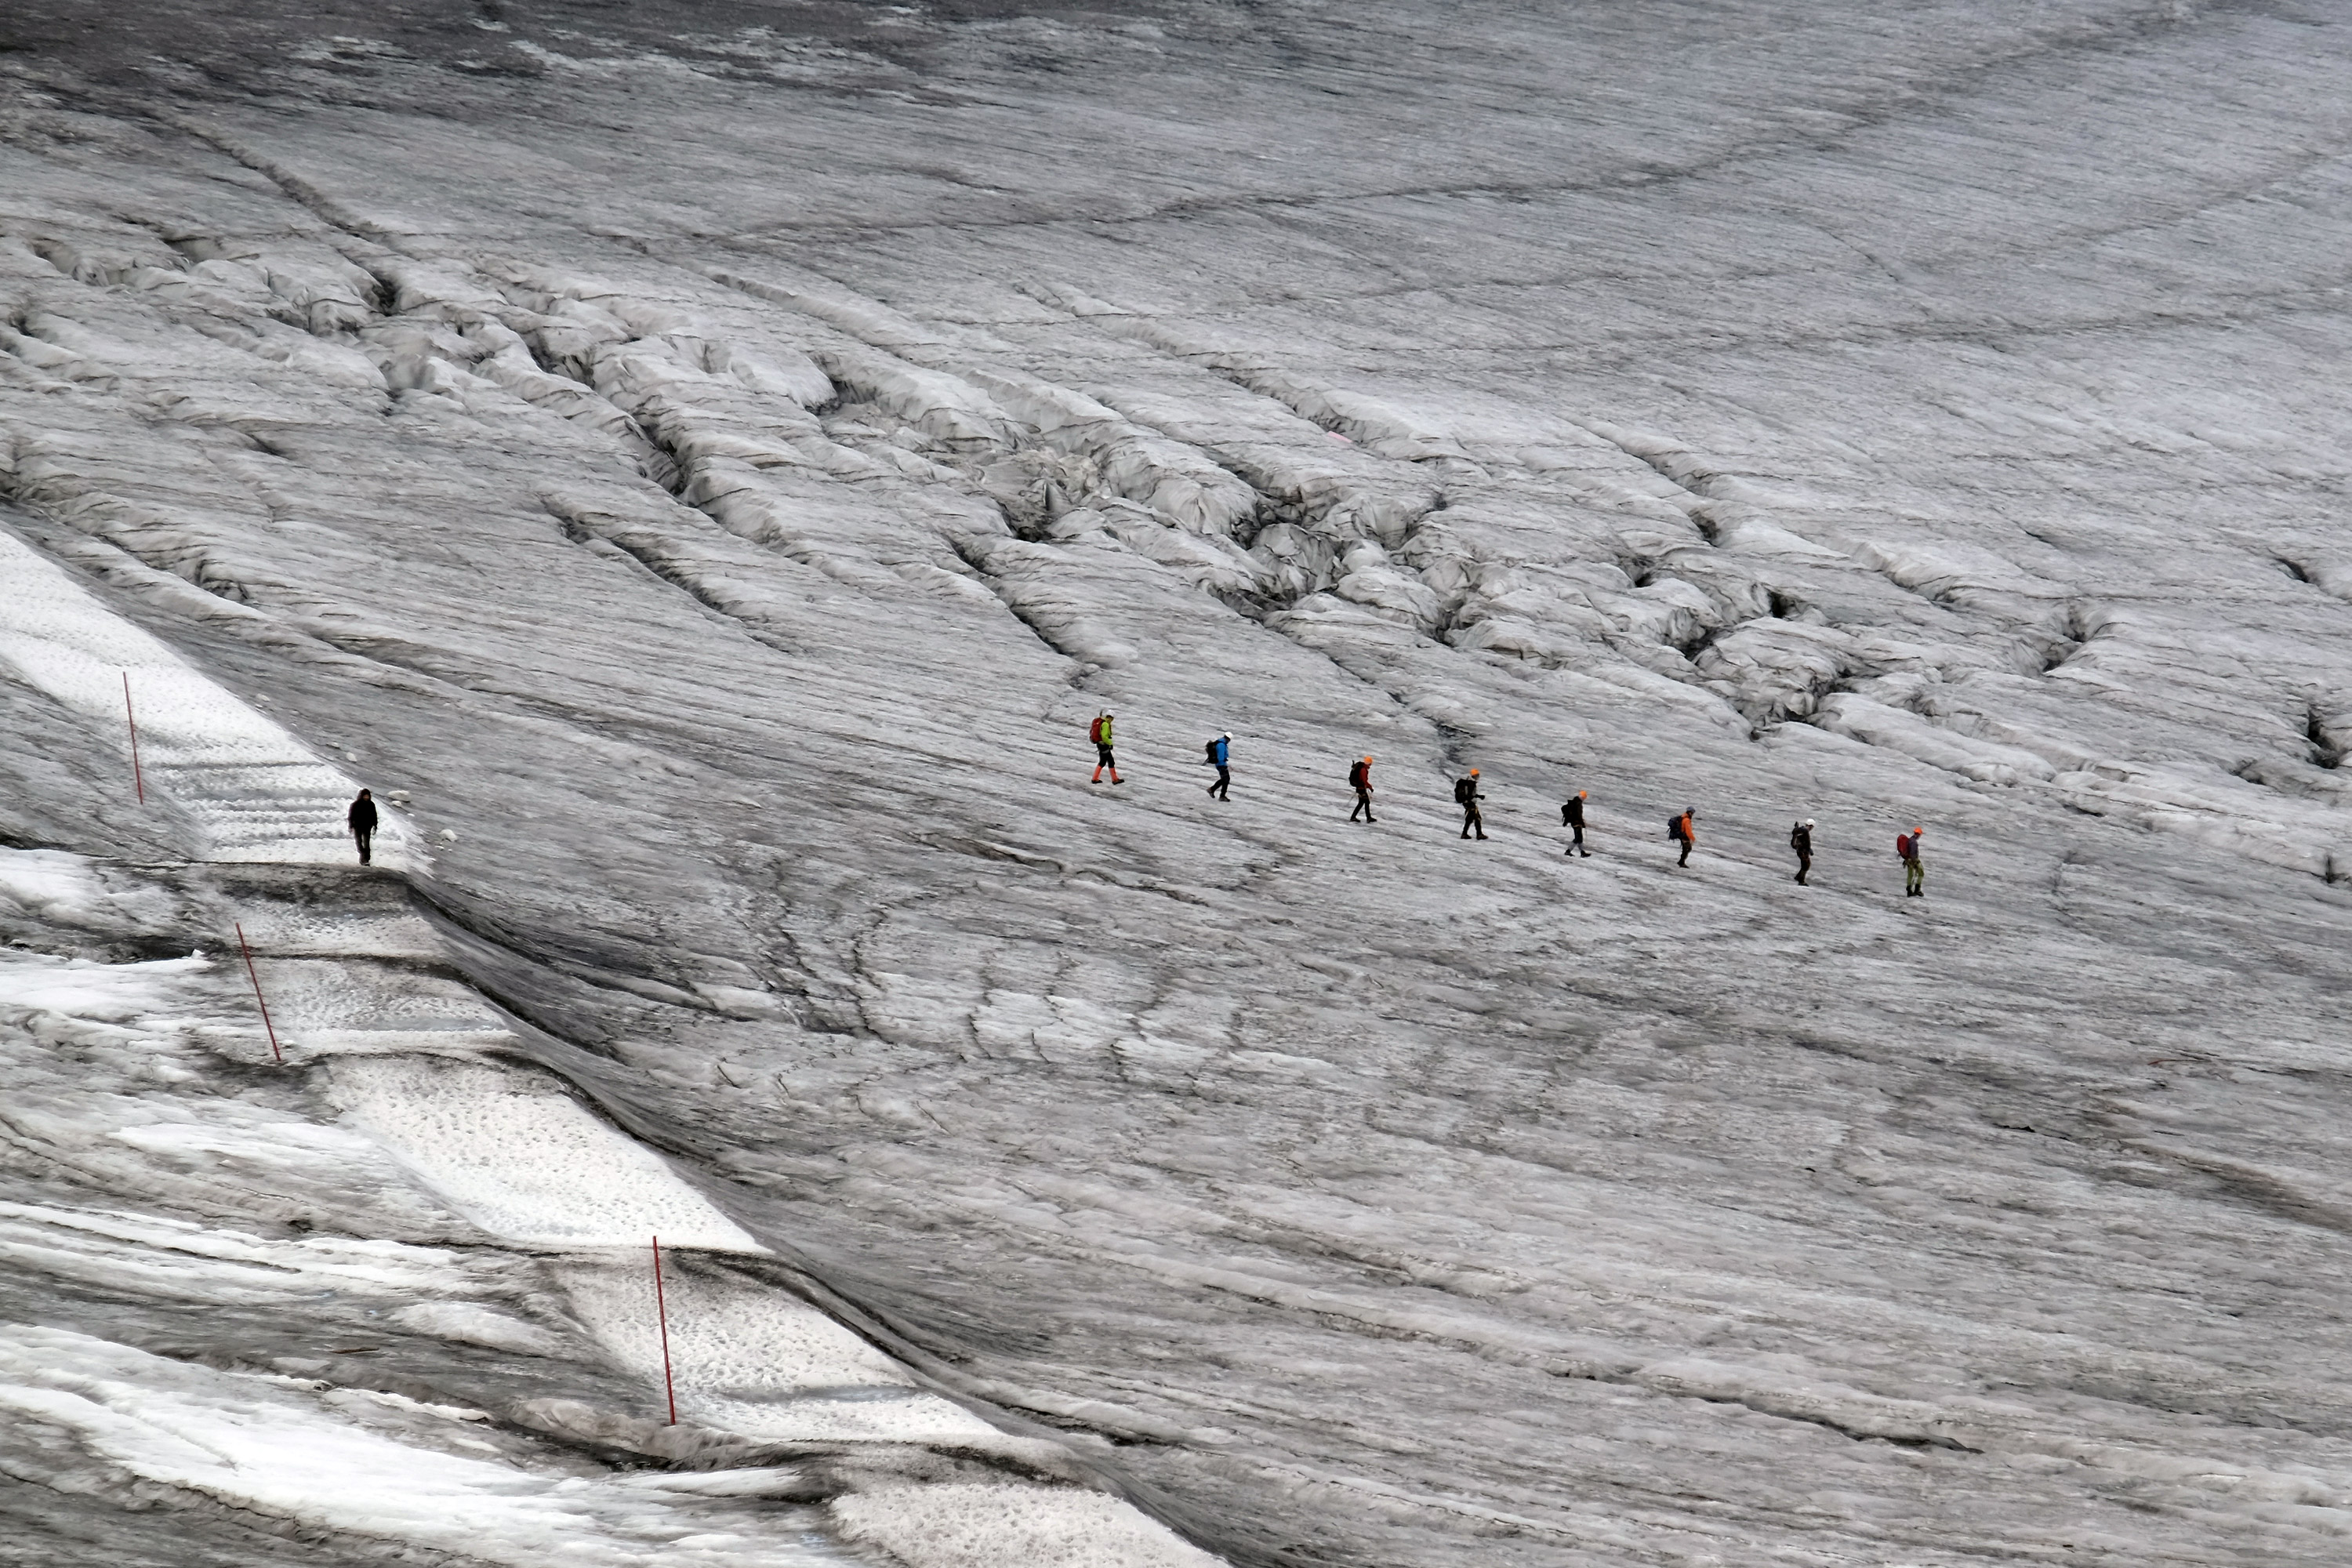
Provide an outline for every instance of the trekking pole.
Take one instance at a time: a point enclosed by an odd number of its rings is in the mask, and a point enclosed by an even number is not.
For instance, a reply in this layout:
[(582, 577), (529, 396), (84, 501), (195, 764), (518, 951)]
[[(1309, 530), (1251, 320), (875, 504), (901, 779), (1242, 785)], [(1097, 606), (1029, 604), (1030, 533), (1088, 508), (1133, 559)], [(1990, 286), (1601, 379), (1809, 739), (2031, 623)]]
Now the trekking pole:
[(263, 996), (253, 958), (239, 922), (235, 927), (263, 1022), (277, 1062), (282, 1066), (283, 1057)]
[(667, 1321), (666, 1300), (663, 1286), (659, 1244), (657, 1235), (652, 1238), (654, 1279), (656, 1285), (657, 1311), (668, 1408), (668, 1425), (677, 1425), (675, 1391)]
[(121, 673), (131, 756), (134, 769), (134, 784), (139, 803), (143, 805), (143, 776), (141, 769), (137, 731), (127, 670)]

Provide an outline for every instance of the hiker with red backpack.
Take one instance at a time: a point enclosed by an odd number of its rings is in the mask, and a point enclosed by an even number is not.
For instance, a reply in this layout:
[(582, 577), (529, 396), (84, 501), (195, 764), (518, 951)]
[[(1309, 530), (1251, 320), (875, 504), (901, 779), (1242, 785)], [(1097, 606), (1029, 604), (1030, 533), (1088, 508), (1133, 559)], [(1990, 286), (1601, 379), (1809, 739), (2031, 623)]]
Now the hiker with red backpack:
[(1113, 748), (1113, 713), (1105, 709), (1097, 714), (1089, 728), (1089, 738), (1097, 750), (1097, 763), (1090, 783), (1098, 784), (1105, 770), (1108, 769), (1114, 786), (1123, 783), (1116, 767)]
[(1372, 786), (1370, 775), (1374, 758), (1366, 754), (1349, 767), (1348, 783), (1355, 794), (1356, 805), (1349, 819), (1351, 823), (1360, 818), (1368, 824), (1375, 823), (1377, 819), (1372, 814), (1371, 805)]
[(1920, 853), (1924, 826), (1914, 826), (1908, 835), (1897, 835), (1896, 851), (1905, 867), (1906, 897), (1924, 897), (1924, 867)]

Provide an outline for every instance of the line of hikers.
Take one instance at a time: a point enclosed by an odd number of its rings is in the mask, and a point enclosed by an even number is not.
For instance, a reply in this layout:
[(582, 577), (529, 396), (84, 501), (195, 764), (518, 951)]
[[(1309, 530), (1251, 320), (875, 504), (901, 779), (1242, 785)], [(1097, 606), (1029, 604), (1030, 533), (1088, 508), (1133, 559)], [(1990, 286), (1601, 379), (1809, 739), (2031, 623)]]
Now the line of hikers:
[[(1486, 798), (1479, 785), (1480, 770), (1474, 768), (1454, 784), (1454, 798), (1464, 813), (1461, 838), (1486, 839), (1479, 804)], [(1091, 783), (1099, 784), (1107, 769), (1113, 785), (1124, 784), (1114, 759), (1114, 713), (1105, 709), (1092, 721), (1088, 733), (1098, 757)], [(1923, 826), (1916, 826), (1896, 838), (1896, 853), (1905, 868), (1906, 897), (1924, 897)], [(1378, 822), (1372, 807), (1374, 756), (1367, 754), (1351, 763), (1346, 778), (1356, 801), (1349, 821)], [(1229, 801), (1231, 732), (1223, 732), (1205, 743), (1203, 763), (1217, 772), (1206, 794), (1220, 801)], [(1566, 855), (1591, 858), (1584, 844), (1586, 792), (1581, 790), (1561, 805), (1562, 826), (1573, 832)], [(1667, 838), (1680, 847), (1676, 866), (1686, 866), (1696, 843), (1696, 809), (1687, 807), (1667, 821)], [(1794, 881), (1808, 886), (1812, 862), (1812, 818), (1794, 824), (1788, 841), (1799, 862)]]

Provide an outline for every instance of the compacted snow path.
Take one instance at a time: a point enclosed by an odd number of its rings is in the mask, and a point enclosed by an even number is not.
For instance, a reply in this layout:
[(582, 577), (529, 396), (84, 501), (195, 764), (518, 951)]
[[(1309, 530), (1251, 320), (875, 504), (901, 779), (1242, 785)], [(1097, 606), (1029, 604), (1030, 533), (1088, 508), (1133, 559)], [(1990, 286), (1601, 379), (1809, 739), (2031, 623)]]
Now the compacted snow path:
[[(67, 0), (22, 0), (0, 32), (0, 1527), (27, 1562), (1037, 1564), (2303, 1564), (2341, 1557), (2352, 1517), (2352, 1206), (2342, 1000), (2351, 981), (2352, 413), (2341, 393), (2352, 35), (2325, 9), (2062, 5), (1785, 7), (1042, 6), (182, 6), (96, 28)], [(340, 815), (362, 783), (388, 807), (379, 867), (352, 866)], [(1090, 787), (1087, 721), (1109, 708), (1128, 783)], [(662, 1237), (678, 1426), (669, 1425), (648, 1243)], [(1451, 781), (1477, 767), (1490, 839), (1459, 839)], [(1925, 826), (1927, 897), (1903, 898), (1895, 835)], [(1381, 823), (1348, 822), (1347, 763), (1370, 753)], [(1583, 788), (1593, 857), (1564, 857), (1558, 803)], [(274, 1062), (233, 932), (243, 925), (287, 1061)], [(1233, 798), (1210, 800), (1201, 742), (1230, 731)], [(1677, 867), (1663, 823), (1695, 805), (1699, 849)], [(1811, 887), (1784, 847), (1796, 819), (1817, 821)], [(131, 784), (126, 673), (148, 795)]]

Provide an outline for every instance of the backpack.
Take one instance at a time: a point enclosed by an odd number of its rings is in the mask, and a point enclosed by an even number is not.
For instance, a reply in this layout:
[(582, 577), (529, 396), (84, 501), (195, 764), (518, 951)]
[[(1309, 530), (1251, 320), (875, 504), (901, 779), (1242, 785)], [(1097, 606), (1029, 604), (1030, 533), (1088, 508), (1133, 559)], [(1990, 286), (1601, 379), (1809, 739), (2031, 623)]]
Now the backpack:
[(1209, 741), (1204, 747), (1204, 761), (1206, 764), (1214, 765), (1217, 762), (1217, 741)]
[(1350, 765), (1348, 775), (1348, 782), (1351, 788), (1361, 789), (1365, 786), (1367, 770), (1360, 761)]
[(1457, 781), (1454, 787), (1454, 798), (1457, 804), (1467, 804), (1474, 798), (1475, 784), (1475, 780), (1465, 777)]
[(1670, 840), (1679, 840), (1683, 836), (1682, 818), (1678, 816), (1668, 818), (1667, 830)]
[(1091, 723), (1088, 731), (1089, 740), (1092, 743), (1099, 745), (1105, 743), (1104, 731), (1105, 727), (1105, 720), (1098, 715)]
[(1899, 835), (1896, 841), (1896, 849), (1899, 858), (1907, 862), (1913, 857), (1914, 841), (1910, 835)]

